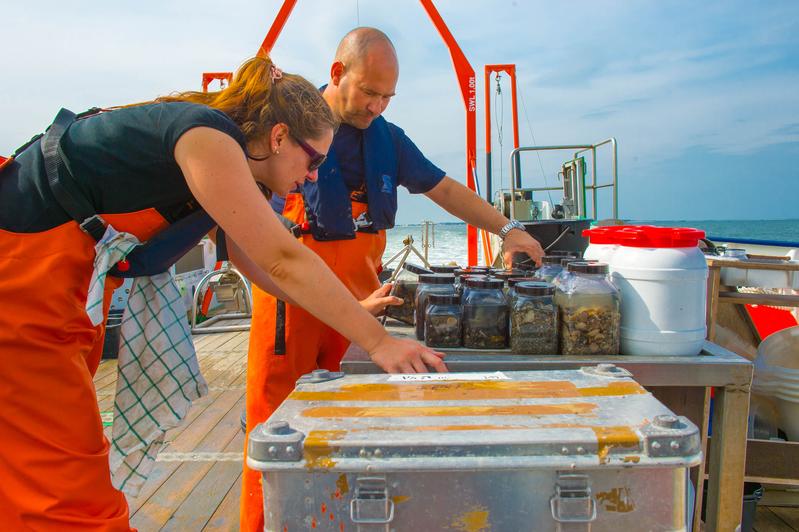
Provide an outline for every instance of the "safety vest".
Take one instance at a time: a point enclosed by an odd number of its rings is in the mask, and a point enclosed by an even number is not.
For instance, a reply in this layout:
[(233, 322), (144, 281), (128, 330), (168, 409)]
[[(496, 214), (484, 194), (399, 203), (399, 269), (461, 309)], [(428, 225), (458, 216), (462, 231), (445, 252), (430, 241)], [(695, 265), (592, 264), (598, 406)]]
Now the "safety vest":
[(364, 172), (368, 206), (367, 215), (353, 220), (350, 193), (340, 171), (337, 155), (333, 147), (329, 150), (327, 159), (318, 171), (318, 179), (315, 183), (307, 182), (302, 186), (307, 218), (311, 233), (316, 240), (325, 241), (354, 239), (357, 231), (374, 232), (394, 227), (397, 208), (397, 198), (398, 148), (387, 121), (381, 116), (374, 120), (364, 132), (363, 141)]

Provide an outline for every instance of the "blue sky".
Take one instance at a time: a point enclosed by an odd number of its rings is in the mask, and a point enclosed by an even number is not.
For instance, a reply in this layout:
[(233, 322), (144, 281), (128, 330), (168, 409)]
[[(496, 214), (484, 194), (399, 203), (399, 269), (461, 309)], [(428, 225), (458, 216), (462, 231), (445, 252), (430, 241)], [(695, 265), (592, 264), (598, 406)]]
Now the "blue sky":
[[(588, 144), (613, 136), (619, 140), (620, 216), (635, 219), (764, 219), (799, 218), (799, 2), (716, 2), (644, 1), (560, 2), (443, 0), (435, 3), (478, 75), (478, 176), (484, 178), (483, 64), (516, 63), (519, 77), (521, 144)], [(149, 1), (112, 3), (88, 0), (71, 2), (43, 1), (5, 5), (0, 43), (4, 67), (0, 80), (0, 153), (7, 154), (48, 124), (61, 105), (75, 110), (144, 100), (175, 91), (199, 88), (202, 71), (231, 70), (256, 51), (281, 3), (276, 1)], [(378, 26), (391, 36), (399, 52), (401, 71), (397, 94), (384, 115), (404, 128), (429, 158), (458, 180), (464, 179), (464, 112), (448, 53), (419, 4), (412, 0), (300, 0), (273, 52), (274, 60), (286, 70), (302, 74), (317, 84), (324, 83), (336, 44), (342, 35), (357, 24)], [(526, 186), (557, 185), (556, 172), (565, 154), (522, 160)], [(452, 219), (426, 199), (402, 194), (398, 222), (406, 223), (426, 218), (441, 221)], [(509, 86), (503, 78), (502, 124), (505, 155), (500, 157), (494, 122), (494, 177), (508, 179), (506, 158), (511, 142)], [(598, 166), (600, 181), (609, 178), (609, 161), (603, 153)]]

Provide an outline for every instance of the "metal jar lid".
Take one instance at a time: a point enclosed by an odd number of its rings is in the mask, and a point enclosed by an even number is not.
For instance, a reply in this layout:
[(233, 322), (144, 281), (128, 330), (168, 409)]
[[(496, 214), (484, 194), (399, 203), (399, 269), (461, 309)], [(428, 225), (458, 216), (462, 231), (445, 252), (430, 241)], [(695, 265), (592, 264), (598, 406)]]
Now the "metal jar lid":
[(405, 263), (403, 266), (406, 270), (414, 274), (419, 275), (426, 274), (430, 274), (434, 273), (433, 271), (418, 265), (409, 263)]
[(466, 287), (471, 288), (501, 289), (503, 288), (504, 284), (503, 280), (497, 279), (485, 278), (471, 277), (467, 277), (465, 280)]
[(546, 296), (553, 295), (555, 291), (555, 287), (550, 283), (542, 282), (524, 281), (516, 284), (514, 288), (516, 294), (536, 296)]
[(609, 270), (608, 264), (596, 262), (586, 262), (570, 262), (567, 267), (570, 272), (594, 274), (607, 274)]
[(441, 274), (423, 274), (419, 276), (419, 282), (422, 284), (435, 284), (439, 285), (450, 284), (454, 284), (455, 279), (455, 275)]
[(534, 282), (536, 281), (531, 281), (531, 277), (514, 277), (508, 279), (507, 282), (508, 287), (513, 287), (517, 285), (518, 283), (527, 282)]
[(456, 295), (431, 294), (428, 297), (428, 305), (460, 305), (460, 296)]
[(589, 262), (587, 261), (581, 261), (581, 259), (579, 259), (572, 257), (568, 257), (566, 258), (562, 258), (560, 261), (561, 266), (566, 267), (569, 263), (574, 262)]

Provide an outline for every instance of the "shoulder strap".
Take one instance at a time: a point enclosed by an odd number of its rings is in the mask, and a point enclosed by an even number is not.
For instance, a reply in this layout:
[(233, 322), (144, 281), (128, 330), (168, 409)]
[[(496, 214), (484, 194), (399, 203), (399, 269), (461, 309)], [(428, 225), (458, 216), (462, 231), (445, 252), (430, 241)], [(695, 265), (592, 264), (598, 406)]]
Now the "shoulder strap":
[(59, 143), (65, 131), (78, 117), (69, 110), (62, 108), (42, 139), (41, 147), (48, 184), (56, 200), (72, 219), (77, 222), (82, 230), (91, 236), (97, 241), (101, 239), (105, 231), (105, 222), (83, 195), (72, 193), (60, 177), (58, 168), (60, 160), (58, 153)]

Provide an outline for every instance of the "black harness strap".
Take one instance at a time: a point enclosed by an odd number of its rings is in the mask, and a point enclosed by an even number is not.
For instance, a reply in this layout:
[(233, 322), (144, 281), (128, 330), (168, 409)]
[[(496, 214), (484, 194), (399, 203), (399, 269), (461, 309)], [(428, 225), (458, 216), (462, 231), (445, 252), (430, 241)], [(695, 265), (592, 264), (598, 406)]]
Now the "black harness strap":
[(49, 186), (55, 198), (59, 204), (70, 217), (78, 223), (81, 229), (97, 241), (101, 239), (105, 231), (105, 222), (83, 195), (72, 190), (60, 176), (58, 168), (60, 160), (58, 149), (61, 138), (66, 130), (78, 117), (69, 110), (62, 108), (58, 113), (54, 121), (44, 135), (41, 145), (45, 169)]

